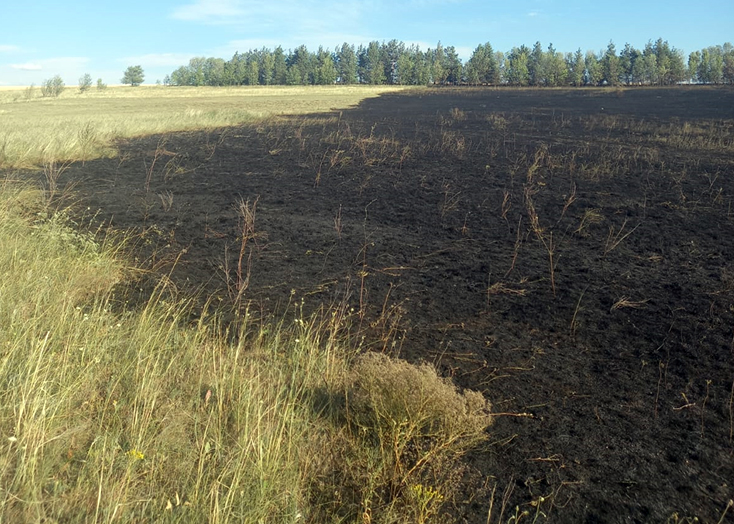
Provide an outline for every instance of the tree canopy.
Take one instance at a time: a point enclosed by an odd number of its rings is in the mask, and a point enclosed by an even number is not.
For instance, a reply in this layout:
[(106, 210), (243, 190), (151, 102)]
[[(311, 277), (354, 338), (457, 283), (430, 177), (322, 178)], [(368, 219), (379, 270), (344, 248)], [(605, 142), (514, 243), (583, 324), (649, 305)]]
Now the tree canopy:
[(132, 86), (137, 86), (141, 84), (144, 80), (144, 72), (142, 66), (138, 65), (134, 66), (129, 66), (125, 71), (121, 83), (125, 84), (129, 84)]
[[(478, 45), (466, 63), (462, 63), (455, 48), (438, 42), (435, 48), (425, 49), (396, 40), (385, 42), (373, 41), (357, 47), (346, 42), (333, 51), (320, 47), (315, 52), (302, 45), (286, 52), (279, 46), (273, 50), (264, 48), (235, 53), (231, 59), (196, 57), (166, 76), (165, 84), (190, 86), (343, 84), (436, 85), (450, 84), (535, 86), (668, 85), (684, 82), (707, 83), (734, 83), (734, 48), (728, 43), (691, 52), (687, 60), (682, 52), (660, 38), (655, 41), (649, 41), (642, 50), (627, 44), (620, 50), (611, 40), (604, 51), (559, 52), (550, 43), (546, 48), (538, 41), (531, 47), (521, 45), (504, 53), (495, 51), (489, 42)], [(138, 85), (144, 78), (141, 66), (131, 66), (125, 73), (123, 83)]]

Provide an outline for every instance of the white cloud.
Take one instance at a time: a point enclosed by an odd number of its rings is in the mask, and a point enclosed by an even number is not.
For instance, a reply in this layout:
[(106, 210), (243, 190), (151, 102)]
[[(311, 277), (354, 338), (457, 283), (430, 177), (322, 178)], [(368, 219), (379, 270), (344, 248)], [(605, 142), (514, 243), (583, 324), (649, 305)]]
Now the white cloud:
[(43, 81), (57, 74), (62, 76), (68, 86), (75, 83), (82, 74), (90, 72), (90, 59), (86, 57), (54, 57), (56, 58), (36, 59), (22, 63), (16, 63), (0, 64), (0, 77), (3, 77), (3, 81), (11, 85), (22, 85), (39, 84)]
[(528, 13), (527, 12), (527, 16), (532, 17), (537, 17), (540, 13), (537, 11), (532, 11)]
[(470, 59), (476, 47), (464, 46), (456, 46), (455, 49), (459, 57), (465, 62)]
[(324, 32), (329, 28), (338, 27), (351, 31), (360, 24), (360, 19), (366, 6), (364, 2), (357, 0), (284, 0), (265, 2), (258, 0), (194, 0), (194, 2), (175, 8), (171, 14), (172, 19), (219, 25), (236, 25), (246, 29), (250, 39), (261, 35), (272, 35), (274, 30), (283, 35), (289, 35), (295, 32), (305, 35), (315, 31)]
[(242, 16), (246, 11), (241, 7), (242, 2), (235, 0), (195, 0), (194, 3), (177, 7), (172, 14), (173, 18), (181, 20), (207, 22), (226, 21), (227, 18)]
[(14, 45), (0, 44), (0, 52), (5, 53), (10, 53), (20, 51), (20, 49), (18, 46)]
[(89, 58), (83, 57), (58, 57), (53, 58), (37, 60), (20, 64), (12, 64), (9, 66), (13, 69), (23, 71), (47, 71), (53, 74), (68, 72), (77, 72), (82, 70), (89, 62)]
[(31, 71), (42, 70), (43, 66), (41, 64), (28, 62), (23, 64), (11, 64), (10, 67), (16, 70)]
[(410, 0), (409, 4), (414, 7), (426, 7), (438, 5), (455, 4), (463, 3), (466, 0)]
[(157, 54), (150, 54), (120, 58), (116, 61), (127, 64), (140, 65), (144, 67), (176, 67), (187, 64), (193, 55), (180, 53), (159, 53)]

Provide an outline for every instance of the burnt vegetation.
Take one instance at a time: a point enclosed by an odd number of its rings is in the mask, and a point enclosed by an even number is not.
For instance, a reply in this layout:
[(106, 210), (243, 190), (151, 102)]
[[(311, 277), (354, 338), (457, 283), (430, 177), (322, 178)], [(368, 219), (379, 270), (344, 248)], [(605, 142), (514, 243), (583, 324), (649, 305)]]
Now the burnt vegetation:
[[(494, 423), (482, 449), (470, 453), (455, 487), (465, 505), (441, 510), (476, 523), (545, 519), (557, 522), (658, 522), (719, 521), (728, 509), (734, 475), (734, 233), (734, 94), (728, 87), (689, 87), (603, 90), (435, 89), (384, 95), (341, 113), (288, 118), (207, 133), (183, 133), (138, 139), (122, 144), (120, 158), (70, 166), (85, 204), (118, 227), (137, 229), (145, 240), (140, 254), (152, 268), (163, 268), (180, 289), (203, 289), (242, 310), (284, 314), (294, 304), (308, 311), (340, 303), (351, 318), (349, 336), (364, 348), (430, 363), (461, 386), (480, 391), (491, 401)], [(437, 500), (428, 488), (416, 488), (416, 496)], [(398, 488), (386, 481), (384, 494)]]

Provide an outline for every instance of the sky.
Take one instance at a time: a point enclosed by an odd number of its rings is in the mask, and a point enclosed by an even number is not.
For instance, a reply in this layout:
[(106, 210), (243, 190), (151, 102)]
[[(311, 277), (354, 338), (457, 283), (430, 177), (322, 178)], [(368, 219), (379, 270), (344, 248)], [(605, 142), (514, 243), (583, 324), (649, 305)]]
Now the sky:
[(734, 41), (734, 0), (655, 0), (511, 0), (501, 2), (490, 0), (111, 0), (24, 1), (3, 0), (0, 9), (0, 85), (38, 85), (57, 74), (71, 87), (86, 73), (110, 85), (120, 83), (124, 70), (131, 65), (141, 65), (145, 72), (145, 83), (155, 83), (196, 56), (230, 59), (234, 53), (263, 47), (293, 49), (304, 43), (313, 52), (321, 45), (332, 50), (345, 42), (357, 45), (394, 39), (432, 49), (439, 41), (445, 46), (453, 45), (465, 62), (477, 46), (488, 41), (497, 52), (524, 44), (530, 47), (539, 40), (545, 50), (550, 43), (559, 51), (601, 51), (613, 40), (619, 52), (627, 42), (638, 48), (661, 37), (685, 53)]

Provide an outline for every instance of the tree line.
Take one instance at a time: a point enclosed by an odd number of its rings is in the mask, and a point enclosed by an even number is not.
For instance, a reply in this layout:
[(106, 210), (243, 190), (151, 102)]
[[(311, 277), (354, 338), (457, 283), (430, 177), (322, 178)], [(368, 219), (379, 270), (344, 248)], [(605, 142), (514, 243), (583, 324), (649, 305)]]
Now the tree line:
[(556, 50), (551, 43), (545, 50), (539, 41), (531, 48), (526, 46), (514, 47), (506, 53), (495, 51), (489, 43), (479, 45), (465, 64), (459, 57), (455, 47), (439, 44), (424, 51), (418, 45), (407, 45), (401, 41), (373, 42), (358, 47), (345, 43), (333, 51), (320, 47), (313, 53), (304, 45), (286, 52), (280, 45), (274, 49), (264, 48), (235, 54), (231, 59), (197, 57), (165, 77), (163, 84), (185, 86), (369, 84), (378, 85), (433, 85), (452, 84), (532, 86), (668, 85), (684, 82), (713, 84), (734, 83), (734, 45), (727, 43), (692, 52), (686, 60), (684, 53), (660, 38), (639, 50), (627, 43), (619, 53), (611, 41), (605, 51), (564, 53)]

